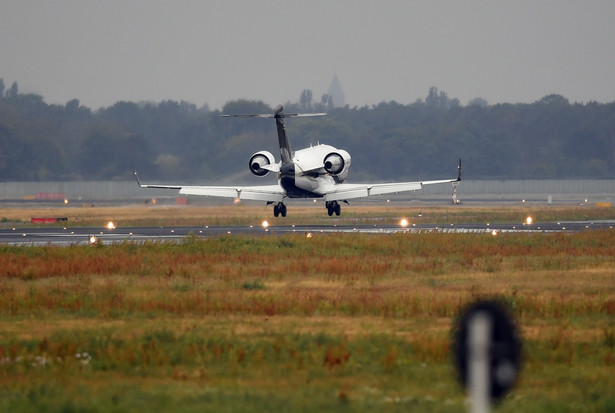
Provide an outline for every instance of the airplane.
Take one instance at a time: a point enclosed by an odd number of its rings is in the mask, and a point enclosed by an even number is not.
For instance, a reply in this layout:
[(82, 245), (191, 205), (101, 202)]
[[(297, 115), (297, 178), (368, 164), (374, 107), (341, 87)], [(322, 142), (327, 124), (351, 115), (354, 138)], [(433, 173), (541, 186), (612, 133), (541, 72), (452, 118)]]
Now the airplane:
[(234, 198), (242, 200), (251, 200), (266, 201), (268, 205), (274, 204), (273, 213), (275, 217), (287, 215), (286, 199), (299, 198), (323, 198), (329, 216), (342, 214), (340, 202), (348, 203), (348, 199), (353, 199), (399, 192), (419, 190), (426, 185), (449, 183), (455, 184), (461, 181), (461, 158), (459, 161), (457, 178), (425, 181), (366, 184), (349, 184), (344, 182), (348, 175), (352, 156), (346, 151), (323, 143), (293, 152), (285, 129), (285, 118), (323, 116), (327, 113), (283, 113), (283, 105), (278, 105), (272, 114), (250, 114), (222, 115), (222, 117), (275, 118), (281, 159), (277, 164), (272, 153), (263, 150), (255, 153), (249, 158), (249, 169), (256, 176), (263, 177), (270, 172), (277, 174), (277, 184), (261, 186), (201, 186), (146, 184), (141, 183), (135, 170), (135, 177), (140, 188), (178, 189), (180, 194)]

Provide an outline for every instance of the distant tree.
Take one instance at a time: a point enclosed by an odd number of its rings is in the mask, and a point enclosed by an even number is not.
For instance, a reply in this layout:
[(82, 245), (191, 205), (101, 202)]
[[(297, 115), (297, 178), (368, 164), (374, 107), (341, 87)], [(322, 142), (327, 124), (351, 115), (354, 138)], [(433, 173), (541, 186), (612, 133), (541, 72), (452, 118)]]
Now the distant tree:
[(110, 123), (101, 123), (98, 125), (93, 126), (89, 133), (85, 138), (82, 144), (80, 156), (82, 177), (89, 179), (110, 179), (123, 174), (134, 165), (128, 165), (124, 161), (126, 154), (125, 146), (126, 138), (124, 133), (121, 129)]
[[(455, 159), (462, 157), (466, 165), (466, 178), (507, 179), (558, 177), (606, 178), (615, 175), (615, 103), (570, 104), (565, 97), (553, 93), (531, 104), (498, 104), (490, 106), (481, 98), (472, 99), (466, 107), (433, 86), (425, 99), (406, 105), (395, 102), (383, 102), (374, 106), (333, 108), (328, 94), (315, 101), (307, 88), (296, 102), (285, 102), (285, 112), (320, 111), (330, 113), (326, 118), (289, 120), (288, 127), (295, 150), (311, 143), (325, 142), (350, 151), (353, 161), (352, 182), (399, 179), (400, 174), (410, 180), (439, 176), (455, 167)], [(211, 113), (188, 102), (119, 102), (110, 107), (93, 112), (74, 99), (63, 105), (47, 105), (41, 95), (20, 94), (15, 82), (8, 90), (4, 89), (0, 94), (13, 99), (0, 99), (0, 180), (127, 179), (135, 166), (149, 179), (217, 182), (236, 183), (242, 179), (255, 179), (245, 167), (236, 169), (233, 165), (242, 165), (253, 152), (266, 149), (276, 155), (278, 151), (274, 123), (270, 121), (221, 118), (219, 110)], [(272, 113), (272, 108), (261, 101), (237, 100), (224, 104), (223, 111), (228, 114)]]
[(22, 153), (21, 142), (17, 139), (15, 137), (10, 128), (5, 126), (0, 123), (0, 178), (3, 180), (13, 179), (20, 174), (16, 171), (15, 156)]
[(569, 105), (569, 100), (564, 97), (560, 95), (556, 94), (551, 94), (544, 97), (539, 101), (538, 102), (539, 104), (555, 106), (558, 105), (565, 106)]
[(473, 99), (472, 99), (468, 102), (468, 106), (474, 106), (483, 107), (483, 108), (488, 106), (488, 101), (482, 98), (478, 97)]
[(184, 162), (178, 157), (174, 155), (170, 154), (161, 154), (155, 159), (154, 163), (158, 169), (160, 174), (168, 179), (183, 179), (188, 175), (189, 171)]
[(134, 123), (140, 121), (143, 110), (137, 104), (132, 102), (120, 101), (109, 107), (104, 109), (99, 113), (102, 117), (110, 119), (125, 128), (131, 128)]
[(307, 89), (306, 89), (301, 92), (300, 102), (301, 110), (305, 112), (312, 110), (312, 91)]
[(323, 94), (321, 98), (320, 104), (316, 105), (316, 107), (314, 107), (314, 110), (325, 111), (330, 111), (334, 108), (334, 104), (332, 96), (327, 94)]
[(6, 93), (6, 96), (9, 98), (16, 98), (18, 95), (18, 86), (17, 82), (13, 82), (10, 88)]
[(65, 108), (68, 112), (73, 112), (77, 111), (80, 105), (80, 103), (78, 99), (72, 99), (66, 103)]
[(222, 113), (227, 114), (251, 114), (272, 113), (273, 109), (261, 101), (243, 100), (241, 99), (228, 102), (224, 105), (222, 109)]
[(4, 97), (5, 87), (4, 81), (1, 77), (0, 79), (0, 98)]
[[(216, 144), (224, 145), (224, 141), (230, 139), (234, 136), (241, 135), (247, 132), (257, 133), (263, 131), (267, 131), (270, 133), (275, 130), (275, 126), (272, 122), (256, 121), (249, 121), (230, 118), (232, 119), (221, 118), (218, 113), (214, 112), (209, 115), (212, 138), (214, 137)], [(228, 101), (222, 108), (222, 114), (273, 114), (273, 109), (261, 101), (244, 100)]]
[(427, 106), (436, 109), (438, 108), (440, 100), (440, 96), (438, 94), (438, 88), (434, 86), (432, 86), (429, 90), (428, 95), (425, 100), (426, 107)]
[(196, 105), (189, 102), (185, 101), (182, 100), (179, 104), (179, 110), (184, 113), (193, 113), (197, 111), (197, 107)]
[[(615, 172), (615, 109), (613, 112), (608, 119), (602, 119), (602, 124), (600, 136), (601, 140), (604, 142), (606, 150), (608, 154), (607, 159), (610, 170), (611, 173)], [(614, 108), (615, 108), (615, 102), (609, 105)]]
[(429, 108), (437, 110), (448, 110), (454, 107), (458, 107), (460, 104), (459, 100), (455, 98), (453, 99), (449, 99), (447, 94), (443, 91), (438, 92), (438, 87), (431, 87), (425, 100), (425, 105)]

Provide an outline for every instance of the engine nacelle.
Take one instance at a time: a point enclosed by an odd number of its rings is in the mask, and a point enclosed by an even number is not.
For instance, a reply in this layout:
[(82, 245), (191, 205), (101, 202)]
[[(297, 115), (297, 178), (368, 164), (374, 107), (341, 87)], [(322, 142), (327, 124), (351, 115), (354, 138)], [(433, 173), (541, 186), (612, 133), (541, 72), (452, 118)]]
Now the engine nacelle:
[(343, 150), (338, 150), (335, 152), (331, 152), (325, 157), (323, 162), (325, 171), (330, 174), (338, 176), (341, 178), (345, 178), (347, 176), (349, 167), (351, 163), (351, 159), (350, 155), (347, 151)]
[(261, 151), (252, 155), (249, 161), (249, 168), (251, 172), (255, 175), (260, 176), (264, 176), (269, 173), (269, 169), (265, 169), (264, 167), (270, 165), (274, 165), (275, 161), (274, 155), (267, 151)]

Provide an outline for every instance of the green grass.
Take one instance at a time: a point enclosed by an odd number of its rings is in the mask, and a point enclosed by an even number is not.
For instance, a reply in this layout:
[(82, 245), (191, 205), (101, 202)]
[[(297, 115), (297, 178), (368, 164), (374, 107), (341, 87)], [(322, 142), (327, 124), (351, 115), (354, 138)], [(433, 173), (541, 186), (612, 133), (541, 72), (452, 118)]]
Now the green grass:
[(590, 231), (572, 234), (462, 234), (426, 233), (383, 235), (345, 234), (286, 235), (279, 237), (228, 236), (206, 240), (192, 235), (179, 243), (157, 243), (62, 247), (46, 246), (30, 247), (0, 246), (0, 411), (334, 411), (466, 411), (465, 398), (450, 361), (449, 346), (453, 319), (466, 304), (478, 298), (498, 296), (509, 305), (523, 335), (524, 367), (518, 384), (497, 411), (612, 411), (614, 407), (615, 325), (615, 231)]

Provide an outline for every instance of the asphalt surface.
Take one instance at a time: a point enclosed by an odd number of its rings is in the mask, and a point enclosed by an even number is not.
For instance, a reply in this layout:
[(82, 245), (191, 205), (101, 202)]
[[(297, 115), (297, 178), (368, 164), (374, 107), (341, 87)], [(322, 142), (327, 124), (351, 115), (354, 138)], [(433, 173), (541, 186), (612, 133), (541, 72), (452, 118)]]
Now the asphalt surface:
[(292, 225), (260, 226), (220, 226), (214, 227), (192, 226), (164, 227), (123, 227), (111, 229), (100, 227), (76, 228), (51, 226), (23, 227), (10, 227), (0, 228), (0, 244), (15, 245), (84, 245), (95, 242), (109, 243), (159, 241), (168, 241), (177, 242), (189, 235), (206, 238), (232, 234), (246, 234), (259, 236), (278, 235), (290, 233), (297, 233), (314, 236), (323, 233), (361, 233), (384, 234), (403, 232), (436, 231), (443, 232), (496, 234), (510, 232), (538, 232), (542, 233), (557, 232), (577, 232), (586, 230), (611, 229), (615, 228), (615, 220), (604, 221), (576, 221), (524, 224), (446, 224), (442, 225), (422, 224), (404, 226), (398, 225), (364, 225), (358, 226), (312, 225), (296, 226)]

